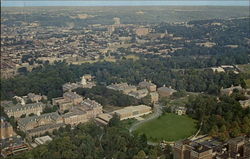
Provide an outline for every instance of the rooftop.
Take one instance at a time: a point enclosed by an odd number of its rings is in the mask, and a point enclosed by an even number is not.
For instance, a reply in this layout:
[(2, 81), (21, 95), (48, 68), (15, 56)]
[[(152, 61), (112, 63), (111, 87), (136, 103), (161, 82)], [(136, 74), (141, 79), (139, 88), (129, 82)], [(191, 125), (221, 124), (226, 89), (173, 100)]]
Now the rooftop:
[(67, 97), (72, 99), (76, 99), (81, 98), (83, 97), (79, 95), (75, 92), (65, 92), (63, 95), (63, 97)]
[(35, 142), (39, 144), (45, 144), (47, 142), (52, 141), (52, 138), (51, 137), (47, 135), (48, 136), (44, 136), (35, 138)]
[(12, 111), (10, 112), (15, 111), (13, 112), (27, 109), (31, 109), (37, 107), (45, 107), (45, 104), (40, 102), (36, 103), (33, 103), (27, 104), (23, 106), (19, 104), (18, 104), (14, 106), (9, 107), (5, 107), (5, 111), (7, 112)]
[(49, 113), (43, 114), (39, 116), (33, 116), (22, 118), (19, 119), (18, 122), (19, 125), (25, 126), (29, 123), (32, 122), (36, 122), (40, 120), (41, 119), (48, 119), (55, 120), (61, 117), (60, 116), (57, 112), (52, 112), (54, 113)]
[(157, 89), (161, 91), (171, 92), (175, 92), (177, 91), (171, 88), (165, 87), (164, 86)]

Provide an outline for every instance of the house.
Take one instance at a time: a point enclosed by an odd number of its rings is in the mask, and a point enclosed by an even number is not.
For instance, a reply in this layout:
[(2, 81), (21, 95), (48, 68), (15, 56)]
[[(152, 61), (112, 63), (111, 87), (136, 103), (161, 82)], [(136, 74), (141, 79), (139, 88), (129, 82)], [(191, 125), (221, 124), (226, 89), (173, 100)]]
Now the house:
[(174, 110), (175, 113), (179, 115), (185, 115), (187, 110), (187, 108), (183, 107), (176, 107)]

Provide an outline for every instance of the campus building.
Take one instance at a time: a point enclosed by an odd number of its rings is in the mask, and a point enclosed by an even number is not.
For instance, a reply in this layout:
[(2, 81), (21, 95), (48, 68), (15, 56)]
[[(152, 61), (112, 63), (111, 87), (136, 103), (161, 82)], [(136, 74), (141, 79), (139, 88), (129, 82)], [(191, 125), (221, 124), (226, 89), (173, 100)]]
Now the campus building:
[(174, 159), (237, 159), (246, 159), (250, 158), (250, 142), (249, 138), (242, 136), (231, 139), (226, 142), (221, 142), (217, 140), (207, 136), (206, 136), (193, 140), (186, 139), (174, 143), (173, 149)]
[(101, 114), (99, 114), (95, 119), (95, 121), (101, 124), (106, 125), (107, 125), (112, 117), (112, 115), (105, 113)]
[(126, 119), (133, 118), (148, 114), (152, 112), (152, 108), (148, 106), (144, 105), (140, 105), (136, 106), (129, 106), (122, 109), (117, 110), (113, 111), (112, 115), (113, 114), (117, 114), (119, 116), (120, 120), (124, 120)]
[(157, 86), (150, 81), (146, 81), (146, 78), (145, 80), (139, 83), (139, 88), (144, 89), (144, 88), (148, 89), (148, 91), (152, 92), (156, 91)]
[(170, 96), (175, 92), (177, 91), (175, 90), (170, 87), (165, 87), (165, 85), (162, 87), (158, 88), (158, 90), (157, 90), (161, 98), (162, 97), (166, 97)]
[(23, 131), (28, 133), (29, 136), (41, 135), (42, 134), (46, 132), (46, 131), (51, 132), (55, 129), (56, 129), (64, 125), (62, 117), (56, 112), (52, 112), (54, 113), (49, 113), (43, 114), (39, 116), (33, 116), (22, 118), (21, 118), (17, 121), (19, 129)]
[(65, 92), (63, 95), (63, 97), (53, 98), (52, 100), (52, 104), (54, 105), (58, 105), (59, 107), (60, 112), (64, 112), (64, 111), (69, 109), (76, 105), (78, 105), (83, 101), (83, 97), (77, 94), (75, 93), (77, 92)]
[(63, 121), (65, 124), (76, 125), (80, 123), (84, 123), (88, 121), (97, 117), (97, 115), (101, 114), (103, 113), (102, 109), (102, 105), (98, 103), (93, 100), (88, 99), (84, 99), (83, 102), (78, 105), (71, 108), (68, 113), (62, 115)]
[(29, 116), (28, 115), (33, 113), (34, 114), (38, 115), (39, 116), (43, 110), (45, 106), (46, 105), (40, 102), (39, 103), (35, 103), (27, 104), (23, 106), (20, 104), (18, 104), (14, 106), (6, 107), (4, 109), (5, 113), (9, 116), (8, 117), (14, 116), (12, 117), (18, 118), (22, 116), (23, 115)]
[(137, 90), (136, 86), (130, 85), (129, 85), (126, 83), (118, 83), (120, 84), (114, 83), (116, 84), (112, 84), (106, 87), (109, 89), (116, 90), (117, 91), (121, 91), (125, 94), (129, 94), (128, 93), (137, 91)]
[(39, 95), (32, 93), (28, 93), (27, 96), (27, 98), (31, 100), (33, 102), (38, 102), (42, 100), (47, 100), (47, 96), (43, 95)]
[(0, 130), (0, 140), (8, 138), (10, 138), (16, 135), (14, 131), (13, 132), (13, 128), (10, 123), (6, 121), (2, 118), (1, 117)]

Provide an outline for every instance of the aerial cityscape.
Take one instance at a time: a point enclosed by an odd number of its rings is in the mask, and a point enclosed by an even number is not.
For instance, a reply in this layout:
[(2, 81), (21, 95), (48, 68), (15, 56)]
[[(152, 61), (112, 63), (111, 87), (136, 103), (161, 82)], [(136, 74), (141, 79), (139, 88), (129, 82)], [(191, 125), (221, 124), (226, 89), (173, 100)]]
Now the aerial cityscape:
[(168, 4), (164, 2), (146, 2), (142, 1), (128, 5), (129, 1), (109, 3), (84, 1), (80, 2), (38, 2), (6, 1), (1, 7), (1, 85), (0, 108), (1, 112), (0, 143), (0, 158), (15, 159), (250, 159), (250, 24), (249, 7), (246, 1), (234, 2), (218, 2), (210, 5), (204, 2), (175, 1)]

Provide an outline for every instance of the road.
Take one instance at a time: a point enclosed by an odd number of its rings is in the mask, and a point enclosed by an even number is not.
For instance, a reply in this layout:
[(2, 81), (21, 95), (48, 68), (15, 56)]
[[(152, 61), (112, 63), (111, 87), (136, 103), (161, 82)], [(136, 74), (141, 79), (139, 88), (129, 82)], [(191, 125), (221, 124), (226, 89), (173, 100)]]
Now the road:
[(162, 114), (162, 106), (158, 105), (160, 104), (155, 104), (154, 107), (153, 113), (147, 118), (141, 121), (139, 121), (133, 124), (129, 129), (129, 131), (130, 133), (137, 129), (139, 126), (145, 123), (158, 117)]

